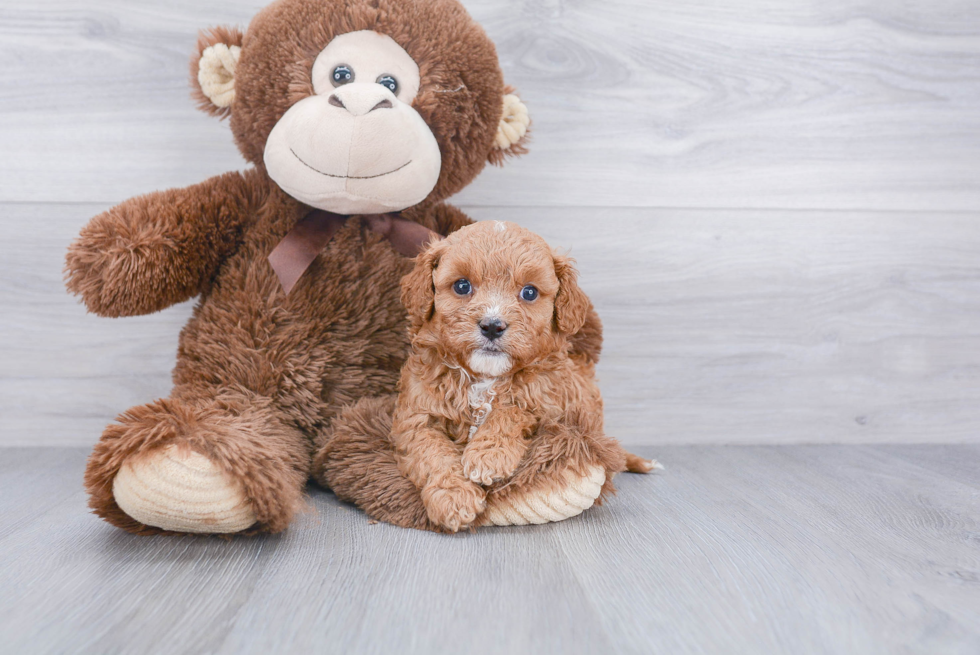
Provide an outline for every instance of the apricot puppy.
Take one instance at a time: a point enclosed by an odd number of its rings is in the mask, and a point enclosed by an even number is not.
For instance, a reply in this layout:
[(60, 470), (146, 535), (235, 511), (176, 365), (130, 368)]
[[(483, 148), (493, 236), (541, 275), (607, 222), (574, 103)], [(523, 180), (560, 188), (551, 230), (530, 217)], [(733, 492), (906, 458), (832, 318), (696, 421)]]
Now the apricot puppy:
[[(452, 532), (471, 525), (485, 509), (487, 488), (508, 479), (518, 467), (538, 426), (572, 423), (570, 429), (602, 433), (602, 402), (591, 363), (569, 356), (568, 338), (581, 328), (591, 303), (577, 284), (575, 270), (568, 259), (554, 253), (542, 238), (512, 223), (484, 222), (465, 227), (433, 244), (417, 258), (415, 269), (402, 280), (402, 299), (412, 319), (413, 351), (401, 372), (400, 391), (393, 422), (392, 437), (400, 470), (419, 488), (429, 519)], [(623, 453), (628, 471), (649, 472), (656, 463)], [(609, 440), (604, 434), (596, 434), (596, 439)]]

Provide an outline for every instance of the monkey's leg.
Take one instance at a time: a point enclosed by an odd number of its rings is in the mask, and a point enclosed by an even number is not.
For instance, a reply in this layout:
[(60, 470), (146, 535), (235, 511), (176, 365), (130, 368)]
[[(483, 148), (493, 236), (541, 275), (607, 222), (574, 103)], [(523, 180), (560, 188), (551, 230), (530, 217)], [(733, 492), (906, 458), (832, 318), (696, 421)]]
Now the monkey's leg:
[(521, 465), (510, 480), (491, 489), (487, 498), (487, 509), (478, 521), (478, 525), (524, 525), (559, 521), (576, 516), (601, 501), (604, 496), (615, 491), (611, 480), (616, 473), (627, 470), (628, 455), (616, 441), (601, 433), (601, 423), (587, 416), (577, 417), (573, 416), (562, 422), (542, 422)]
[(193, 390), (194, 401), (178, 387), (171, 398), (132, 408), (107, 427), (88, 462), (84, 483), (90, 494), (90, 505), (99, 516), (116, 526), (141, 535), (163, 532), (230, 533), (245, 531), (277, 532), (286, 528), (301, 503), (310, 460), (308, 439), (297, 430), (284, 424), (270, 399), (240, 391), (221, 391), (204, 397), (199, 389)]
[(331, 427), (318, 438), (318, 451), (314, 459), (312, 475), (319, 483), (331, 489), (341, 500), (355, 504), (371, 518), (404, 527), (436, 531), (444, 531), (429, 520), (419, 489), (399, 471), (396, 459), (395, 450), (390, 438), (396, 395), (375, 398), (366, 398), (344, 409), (332, 422)]

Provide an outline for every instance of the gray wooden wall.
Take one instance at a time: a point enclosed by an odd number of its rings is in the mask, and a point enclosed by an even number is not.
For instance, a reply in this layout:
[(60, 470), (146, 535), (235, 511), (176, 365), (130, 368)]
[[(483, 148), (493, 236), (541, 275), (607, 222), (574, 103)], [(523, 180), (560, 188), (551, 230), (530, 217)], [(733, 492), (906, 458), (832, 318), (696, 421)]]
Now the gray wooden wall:
[[(571, 251), (606, 324), (607, 346), (601, 372), (609, 430), (627, 443), (980, 442), (980, 4), (975, 0), (525, 0), (465, 0), (498, 45), (506, 76), (526, 100), (535, 122), (532, 154), (484, 174), (454, 201), (477, 218), (517, 220)], [(91, 444), (115, 413), (167, 393), (178, 331), (191, 311), (186, 304), (153, 316), (115, 321), (91, 316), (62, 290), (61, 271), (64, 248), (90, 216), (134, 194), (191, 183), (243, 165), (224, 124), (195, 111), (188, 96), (187, 61), (199, 28), (215, 24), (245, 24), (265, 0), (0, 0), (0, 444)]]

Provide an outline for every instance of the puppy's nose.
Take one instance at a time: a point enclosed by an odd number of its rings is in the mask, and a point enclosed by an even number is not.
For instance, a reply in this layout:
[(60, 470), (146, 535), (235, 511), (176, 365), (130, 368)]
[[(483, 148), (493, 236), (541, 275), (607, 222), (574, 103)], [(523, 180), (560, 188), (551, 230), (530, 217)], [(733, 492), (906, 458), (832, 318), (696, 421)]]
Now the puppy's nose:
[(507, 324), (499, 318), (488, 318), (480, 321), (478, 325), (479, 325), (481, 332), (486, 338), (492, 341), (497, 339), (501, 336), (507, 328)]

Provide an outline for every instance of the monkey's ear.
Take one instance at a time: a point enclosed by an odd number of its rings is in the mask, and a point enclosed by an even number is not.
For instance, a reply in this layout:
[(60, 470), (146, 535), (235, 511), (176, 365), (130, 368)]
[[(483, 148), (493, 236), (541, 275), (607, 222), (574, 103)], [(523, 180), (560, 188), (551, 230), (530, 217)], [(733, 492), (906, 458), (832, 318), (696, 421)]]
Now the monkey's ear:
[(496, 165), (502, 165), (506, 157), (521, 155), (527, 152), (526, 144), (529, 138), (530, 119), (527, 107), (515, 93), (513, 87), (506, 87), (503, 99), (503, 113), (495, 137), (493, 147), (489, 156), (489, 161)]
[(416, 257), (414, 269), (401, 279), (401, 301), (407, 310), (410, 321), (410, 330), (412, 334), (417, 333), (424, 323), (431, 319), (434, 311), (434, 302), (435, 292), (433, 276), (436, 267), (446, 248), (444, 241), (440, 240), (430, 243), (426, 249)]
[(561, 255), (554, 255), (555, 271), (559, 281), (559, 289), (555, 298), (554, 307), (554, 321), (558, 331), (567, 336), (571, 336), (577, 333), (584, 326), (591, 304), (589, 298), (577, 283), (577, 272), (571, 259)]
[(192, 93), (200, 109), (212, 115), (224, 118), (230, 115), (235, 95), (235, 72), (241, 49), (244, 33), (236, 27), (223, 27), (219, 26), (200, 31), (196, 55), (192, 57), (190, 64)]

